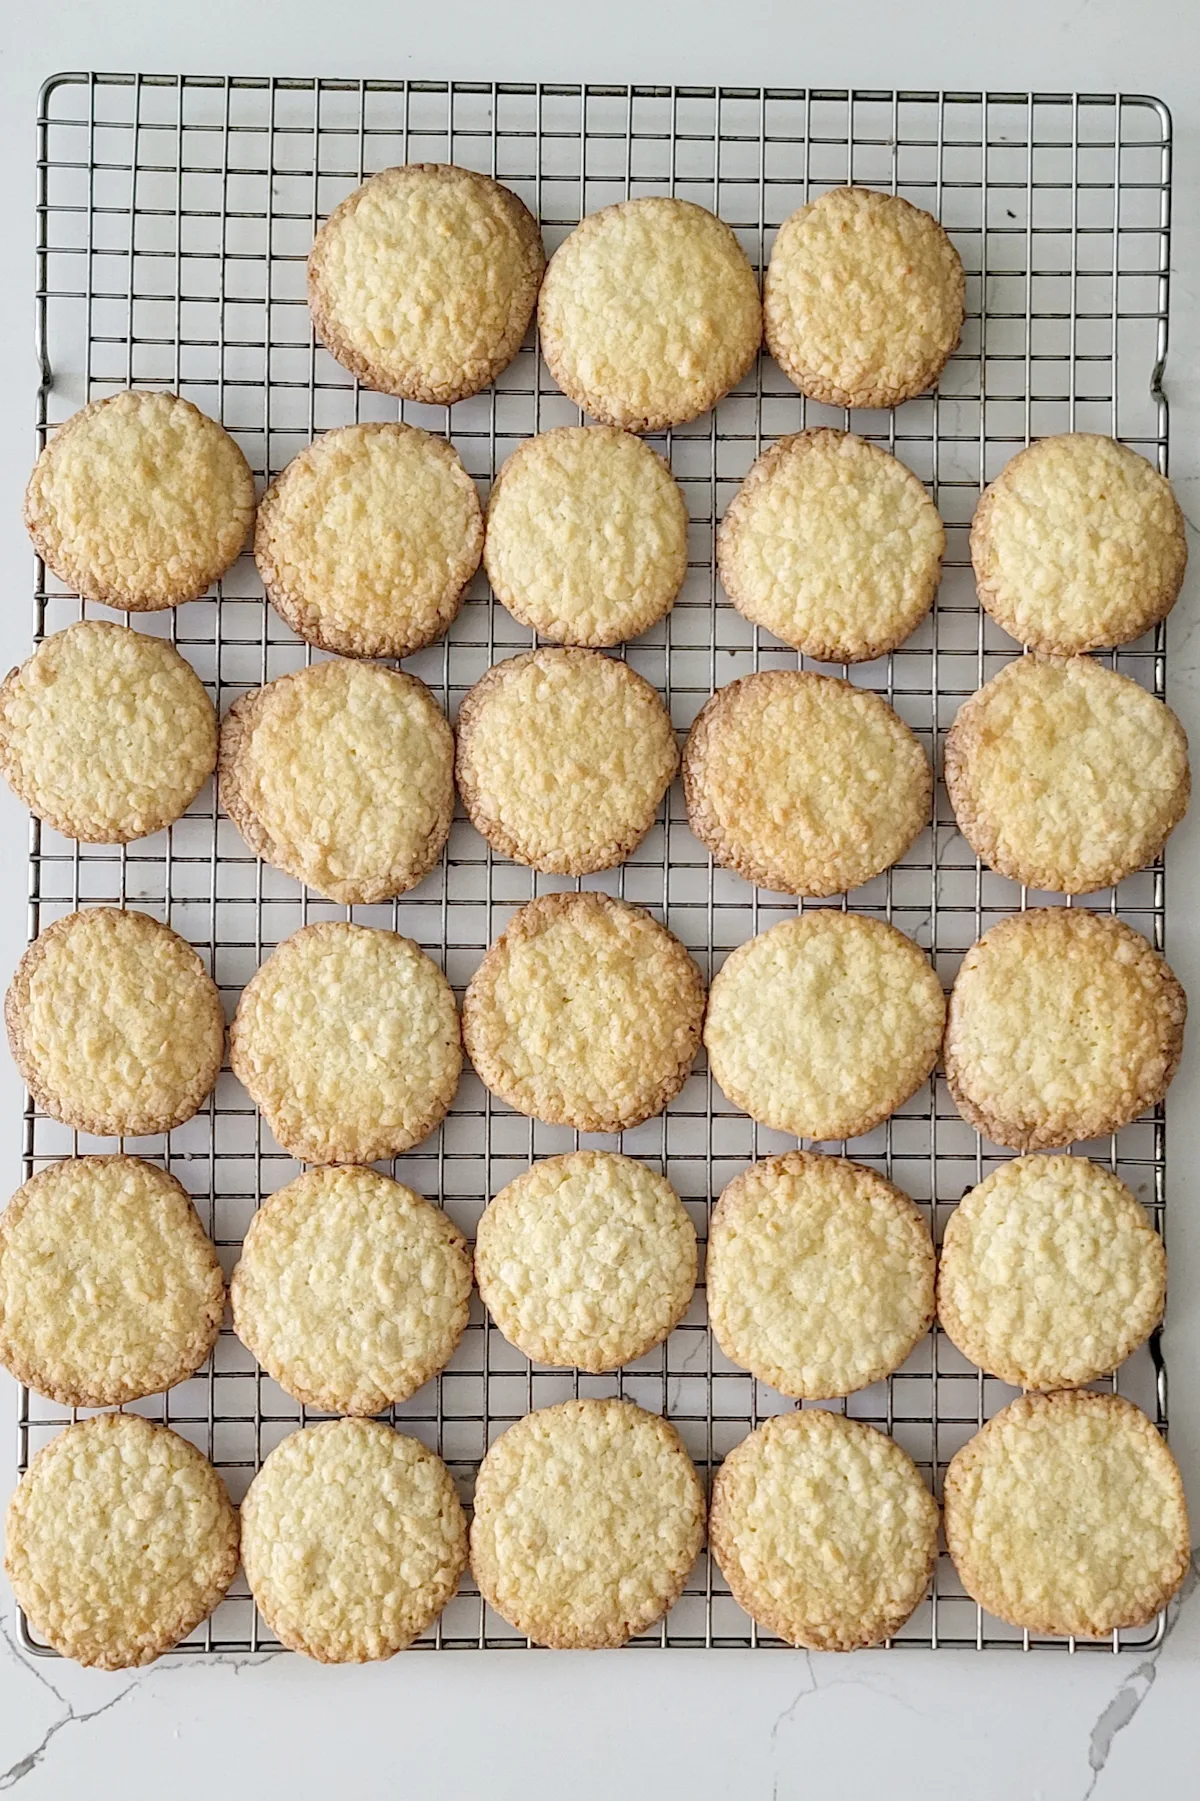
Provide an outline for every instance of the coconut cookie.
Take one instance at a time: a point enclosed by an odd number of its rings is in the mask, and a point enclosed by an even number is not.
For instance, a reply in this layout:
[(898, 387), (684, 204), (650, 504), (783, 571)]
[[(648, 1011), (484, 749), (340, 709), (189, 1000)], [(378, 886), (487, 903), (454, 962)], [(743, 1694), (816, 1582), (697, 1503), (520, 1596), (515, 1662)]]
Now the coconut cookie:
[(940, 224), (929, 214), (897, 196), (859, 187), (840, 187), (797, 210), (780, 226), (764, 281), (764, 325), (767, 347), (783, 371), (807, 397), (833, 406), (887, 408), (918, 395), (934, 383), (959, 342), (965, 311), (965, 277), (960, 257)]
[(1114, 1133), (1161, 1100), (1180, 1062), (1187, 997), (1167, 963), (1140, 934), (1115, 917), (1059, 908), (1031, 910), (1009, 917), (990, 929), (966, 954), (950, 996), (944, 1060), (950, 1091), (962, 1115), (992, 1142), (1023, 1151), (1055, 1147)]
[(440, 859), (454, 813), (453, 734), (430, 690), (417, 677), (374, 664), (336, 660), (285, 675), (234, 702), (222, 725), (218, 776), (220, 801), (256, 855), (320, 893), (343, 904), (370, 904), (402, 894), (422, 880)]
[(532, 315), (546, 260), (537, 223), (515, 194), (489, 177), (453, 165), (410, 164), (379, 171), (348, 196), (318, 231), (308, 259), (308, 298), (315, 334), (337, 360), (368, 387), (414, 401), (447, 405), (487, 388), (516, 355)]
[(905, 641), (929, 611), (939, 583), (946, 536), (939, 516), (921, 481), (895, 457), (849, 433), (819, 427), (780, 439), (758, 457), (717, 528), (717, 559), (722, 585), (743, 616), (816, 660), (850, 664), (879, 657)]
[(158, 610), (199, 597), (238, 559), (254, 521), (254, 480), (242, 451), (220, 425), (175, 394), (129, 390), (87, 405), (58, 429), (39, 456), (25, 496), (25, 521), (38, 554), (59, 579), (87, 599), (134, 611)]
[(643, 909), (598, 893), (549, 893), (520, 908), (478, 967), (464, 997), (463, 1034), (466, 1051), (482, 1081), (495, 1095), (526, 1115), (589, 1132), (620, 1132), (661, 1111), (683, 1086), (699, 1045), (704, 1009), (704, 981), (684, 945)]
[(942, 987), (922, 950), (889, 923), (851, 913), (819, 909), (785, 921), (734, 949), (713, 981), (703, 1036), (713, 1076), (730, 1100), (765, 1126), (828, 1142), (857, 1136), (877, 1127), (921, 1086), (937, 1062), (945, 1015)]
[(1184, 519), (1170, 485), (1147, 460), (1109, 437), (1073, 432), (1041, 440), (1014, 456), (982, 496), (971, 527), (970, 545), (980, 603), (1005, 630), (1021, 642), (1049, 654), (1069, 655), (1135, 640), (1168, 614), (1180, 591), (1187, 559)]
[(478, 1472), (470, 1541), (471, 1568), (485, 1600), (512, 1625), (538, 1643), (558, 1648), (612, 1648), (647, 1630), (677, 1600), (704, 1541), (705, 1503), (700, 1479), (673, 1425), (626, 1400), (573, 1400), (529, 1414), (503, 1433), (489, 1450)]
[(461, 1068), (461, 1038), (453, 993), (440, 968), (412, 941), (393, 932), (334, 922), (321, 922), (301, 929), (276, 947), (242, 993), (230, 1033), (230, 1066), (262, 1111), (279, 1144), (298, 1160), (316, 1163), (369, 1163), (404, 1152), (427, 1137), (443, 1119), (456, 1092)]
[(241, 1509), (243, 1562), (254, 1599), (269, 1627), (282, 1644), (324, 1663), (357, 1663), (386, 1658), (407, 1647), (432, 1624), (455, 1593), (468, 1554), (465, 1518), (450, 1474), (442, 1460), (417, 1440), (381, 1423), (341, 1418), (292, 1433), (270, 1453), (250, 1486)]
[(328, 432), (293, 460), (266, 492), (258, 510), (254, 542), (255, 559), (272, 606), (298, 635), (319, 648), (349, 656), (403, 658), (441, 635), (457, 614), (466, 588), (479, 565), (485, 532), (476, 488), (449, 442), (403, 423), (362, 423)]
[(1094, 1638), (1151, 1621), (1182, 1584), (1191, 1560), (1188, 1519), (1180, 1473), (1168, 1448), (1147, 1417), (1129, 1401), (1112, 1394), (1068, 1391), (1020, 1397), (994, 1418), (953, 1457), (945, 1479), (944, 1512), (947, 1545), (965, 1591), (992, 1615), (1031, 1632)]
[(996, 871), (1040, 890), (1077, 894), (1113, 885), (1158, 857), (1168, 836), (1185, 813), (1191, 793), (1187, 738), (1174, 713), (1135, 682), (1085, 657), (1054, 661), (1033, 655), (1013, 661), (962, 706), (945, 743), (945, 780), (960, 829), (978, 855)]
[(646, 197), (608, 206), (585, 218), (551, 257), (537, 304), (541, 350), (554, 379), (571, 400), (601, 422), (636, 432), (659, 431), (703, 414), (742, 379), (753, 363), (762, 336), (762, 317), (755, 275), (732, 230), (707, 209), (678, 198)]
[(669, 713), (655, 689), (626, 664), (587, 649), (541, 649), (501, 662), (489, 670), (464, 698), (458, 717), (456, 767), (458, 785), (468, 817), (497, 852), (542, 871), (581, 874), (611, 867), (625, 860), (649, 830), (680, 761)]
[(881, 697), (839, 679), (808, 672), (770, 671), (745, 676), (720, 689), (703, 708), (689, 734), (683, 757), (684, 791), (690, 828), (718, 861), (763, 888), (824, 897), (859, 886), (898, 861), (930, 818), (933, 781), (927, 757), (913, 733)]
[(878, 1644), (894, 1634), (925, 1597), (937, 1554), (938, 1508), (913, 1462), (893, 1440), (868, 1425), (822, 1410), (803, 1410), (773, 1417), (742, 1441), (725, 1460), (714, 1481), (709, 1529), (712, 1551), (737, 1603), (761, 1625), (792, 1644), (816, 1650), (849, 1650)]

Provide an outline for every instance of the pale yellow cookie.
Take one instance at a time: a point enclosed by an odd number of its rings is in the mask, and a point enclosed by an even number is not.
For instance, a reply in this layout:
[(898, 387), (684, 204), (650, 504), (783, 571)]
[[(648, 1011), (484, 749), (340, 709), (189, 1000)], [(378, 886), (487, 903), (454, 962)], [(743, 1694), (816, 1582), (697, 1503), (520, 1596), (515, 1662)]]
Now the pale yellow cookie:
[(763, 333), (757, 282), (748, 259), (730, 228), (706, 209), (683, 199), (655, 196), (624, 201), (587, 216), (551, 257), (537, 304), (541, 349), (553, 377), (570, 399), (601, 422), (638, 432), (659, 431), (703, 414), (742, 379), (752, 365)]
[(238, 559), (254, 521), (254, 479), (241, 449), (221, 426), (176, 394), (129, 390), (85, 406), (55, 432), (38, 459), (25, 496), (25, 521), (37, 551), (55, 575), (84, 598), (135, 611), (158, 610), (199, 597)]
[(702, 1483), (673, 1425), (625, 1400), (571, 1400), (525, 1416), (493, 1442), (478, 1472), (470, 1540), (471, 1568), (484, 1598), (504, 1619), (539, 1644), (568, 1649), (614, 1647), (646, 1631), (678, 1598), (704, 1541), (705, 1505)]
[(912, 1460), (893, 1440), (866, 1424), (827, 1411), (812, 1409), (774, 1416), (743, 1440), (726, 1458), (714, 1481), (709, 1527), (712, 1551), (737, 1603), (760, 1624), (792, 1644), (816, 1650), (848, 1650), (878, 1644), (897, 1632), (925, 1596), (937, 1556), (938, 1508)]
[(892, 925), (857, 914), (821, 909), (785, 921), (734, 949), (713, 981), (703, 1036), (713, 1076), (731, 1102), (773, 1129), (824, 1142), (854, 1137), (877, 1127), (923, 1084), (937, 1061), (945, 1016), (945, 1001), (940, 984), (924, 953)]

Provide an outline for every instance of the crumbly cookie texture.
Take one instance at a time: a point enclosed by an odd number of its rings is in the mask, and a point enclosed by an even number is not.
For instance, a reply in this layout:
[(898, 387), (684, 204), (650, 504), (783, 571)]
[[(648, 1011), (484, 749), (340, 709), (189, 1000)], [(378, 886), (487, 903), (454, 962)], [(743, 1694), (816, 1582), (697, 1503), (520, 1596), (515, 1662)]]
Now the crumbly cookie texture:
[(685, 1209), (668, 1181), (636, 1160), (613, 1153), (582, 1151), (543, 1160), (498, 1193), (482, 1215), (476, 1236), (475, 1271), (481, 1297), (504, 1337), (536, 1362), (575, 1367), (594, 1373), (612, 1370), (641, 1356), (665, 1339), (689, 1305), (697, 1275), (696, 1233)]
[(626, 664), (588, 649), (545, 648), (495, 664), (465, 696), (457, 721), (456, 775), (464, 806), (473, 824), (498, 852), (542, 871), (577, 874), (608, 868), (624, 861), (650, 829), (680, 760), (669, 713), (654, 688)]
[(1049, 654), (1070, 655), (1134, 640), (1167, 615), (1180, 592), (1188, 556), (1184, 520), (1170, 485), (1147, 460), (1109, 437), (1073, 432), (1041, 440), (1015, 455), (982, 496), (971, 527), (970, 548), (980, 603), (1018, 641)]
[(929, 1077), (937, 1059), (946, 1012), (942, 987), (922, 950), (890, 924), (860, 915), (824, 909), (804, 913), (753, 938), (733, 951), (713, 981), (703, 1035), (712, 1073), (725, 1095), (753, 1118), (773, 1129), (820, 1141), (833, 1141), (865, 1134), (892, 1114)]
[(894, 1634), (923, 1599), (933, 1572), (937, 1550), (938, 1508), (913, 1462), (893, 1440), (868, 1425), (815, 1408), (773, 1417), (742, 1441), (725, 1460), (714, 1481), (709, 1527), (712, 1552), (736, 1600), (755, 1620), (790, 1643), (816, 1650), (848, 1650), (877, 1644)]
[(1179, 1062), (1187, 1007), (1185, 993), (1166, 962), (1138, 932), (1115, 917), (1074, 909), (1032, 909), (1000, 921), (967, 952), (950, 995), (944, 1057), (947, 1081), (959, 1111), (990, 1141), (1023, 1151), (1051, 1148), (1114, 1133), (1163, 1098)]
[(470, 1542), (471, 1568), (485, 1600), (511, 1624), (539, 1644), (566, 1649), (614, 1647), (647, 1630), (677, 1600), (704, 1541), (704, 1489), (673, 1425), (626, 1400), (572, 1400), (525, 1416), (496, 1439), (478, 1471)]
[(1164, 1244), (1130, 1190), (1115, 1174), (1081, 1157), (1049, 1155), (1020, 1157), (1002, 1166), (966, 1194), (946, 1225), (938, 1273), (937, 1305), (940, 1322), (957, 1349), (983, 1370), (1014, 1386), (1042, 1391), (1085, 1384), (1115, 1368), (1146, 1339), (1162, 1317), (1167, 1280)]
[(926, 755), (911, 730), (881, 697), (840, 679), (803, 671), (755, 672), (717, 691), (698, 715), (684, 748), (683, 779), (689, 826), (720, 864), (771, 890), (825, 897), (862, 885), (900, 859), (930, 818), (933, 778)]
[(688, 517), (684, 496), (664, 459), (634, 435), (606, 426), (556, 428), (523, 443), (508, 457), (494, 482), (488, 504), (484, 561), (494, 594), (515, 618), (555, 642), (604, 648), (641, 634), (667, 614), (682, 585), (687, 571)]
[(1155, 860), (1188, 807), (1191, 783), (1186, 734), (1173, 712), (1134, 681), (1083, 656), (1061, 660), (1032, 655), (1011, 662), (962, 706), (945, 742), (945, 780), (960, 828), (973, 849), (994, 870), (1037, 889), (1077, 895), (1111, 885)]
[(172, 1430), (134, 1415), (108, 1413), (70, 1426), (37, 1454), (10, 1501), (7, 1514), (5, 1568), (17, 1598), (35, 1629), (60, 1653), (90, 1667), (113, 1670), (145, 1665), (182, 1640), (215, 1609), (230, 1585), (238, 1564), (238, 1519), (221, 1478), (199, 1451)]
[(315, 1163), (369, 1163), (404, 1152), (428, 1136), (443, 1119), (456, 1091), (461, 1068), (461, 1037), (453, 993), (443, 973), (416, 943), (393, 932), (334, 922), (321, 922), (301, 929), (276, 948), (242, 992), (230, 1033), (230, 1066), (262, 1111), (280, 1145), (299, 1160)]
[(439, 860), (454, 816), (453, 733), (432, 694), (419, 678), (375, 664), (335, 660), (287, 674), (235, 701), (222, 724), (218, 778), (221, 803), (256, 855), (327, 897), (345, 904), (370, 904), (402, 894), (420, 882)]
[(942, 522), (921, 481), (895, 457), (850, 433), (820, 427), (777, 440), (757, 458), (716, 531), (717, 559), (722, 585), (741, 614), (816, 660), (844, 663), (875, 659), (905, 641), (928, 612), (938, 586), (946, 539)]
[(281, 1643), (324, 1663), (356, 1663), (387, 1658), (411, 1644), (437, 1617), (455, 1593), (467, 1556), (466, 1521), (450, 1474), (442, 1460), (417, 1440), (379, 1422), (342, 1418), (297, 1431), (282, 1441), (263, 1463), (242, 1504), (242, 1551), (247, 1579), (259, 1610)]
[(444, 439), (403, 423), (363, 423), (330, 431), (297, 456), (266, 491), (257, 513), (253, 553), (270, 601), (282, 618), (306, 641), (328, 651), (359, 657), (403, 658), (442, 635), (457, 614), (467, 586), (479, 565), (484, 541), (483, 515), (474, 485), (454, 448)]
[(145, 1136), (168, 1132), (193, 1116), (214, 1087), (221, 1064), (226, 1032), (219, 993), (194, 949), (167, 926), (138, 910), (98, 907), (64, 916), (46, 928), (22, 956), (5, 999), (5, 1020), (13, 1059), (38, 1105), (69, 1126), (99, 1136)]
[(37, 551), (56, 576), (84, 598), (135, 612), (162, 609), (199, 597), (237, 560), (253, 524), (255, 505), (253, 477), (241, 449), (219, 424), (175, 394), (129, 390), (86, 406), (59, 428), (40, 455), (25, 496), (25, 521)]
[(732, 230), (711, 212), (691, 202), (669, 197), (645, 197), (606, 207), (584, 219), (550, 259), (537, 306), (541, 349), (550, 371), (565, 394), (599, 421), (635, 432), (657, 431), (689, 420), (706, 411), (741, 380), (754, 361), (762, 335), (762, 317), (755, 275)]
[(234, 1329), (255, 1358), (288, 1393), (308, 1406), (340, 1414), (371, 1415), (406, 1399), (449, 1361), (466, 1327), (471, 1286), (471, 1260), (462, 1233), (444, 1213), (406, 1187), (368, 1168), (341, 1165), (310, 1170), (271, 1197), (253, 1218), (230, 1287)]
[(1117, 1628), (1142, 1625), (1154, 1618), (1183, 1582), (1190, 1560), (1188, 1517), (1180, 1474), (1169, 1449), (1144, 1413), (1120, 1396), (1079, 1391), (1019, 1397), (990, 1421), (952, 1458), (943, 1488), (946, 1542), (965, 1591), (992, 1615), (1033, 1632), (1101, 1639)]
[(465, 991), (462, 1032), (468, 1056), (487, 1088), (522, 1113), (590, 1132), (619, 1132), (659, 1113), (684, 1085), (699, 1044), (704, 1010), (704, 984), (696, 964), (682, 944), (644, 910), (595, 892), (545, 894), (520, 909), (487, 953)]

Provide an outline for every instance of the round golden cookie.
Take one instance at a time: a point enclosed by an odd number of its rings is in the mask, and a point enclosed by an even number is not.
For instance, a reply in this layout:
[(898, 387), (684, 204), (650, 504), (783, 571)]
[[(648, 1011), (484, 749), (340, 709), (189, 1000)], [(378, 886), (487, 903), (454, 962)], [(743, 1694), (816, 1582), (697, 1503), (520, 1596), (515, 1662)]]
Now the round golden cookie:
[(1144, 1413), (1120, 1396), (1071, 1390), (1045, 1395), (1023, 1395), (990, 1420), (951, 1460), (944, 1484), (944, 1524), (948, 1549), (966, 1593), (997, 1618), (1032, 1632), (1094, 1638), (1151, 1621), (1182, 1584), (1190, 1563), (1188, 1516), (1180, 1474), (1170, 1450)]
[(633, 1158), (605, 1152), (579, 1151), (539, 1162), (496, 1194), (479, 1221), (475, 1249), (475, 1274), (483, 1302), (505, 1338), (533, 1361), (598, 1373), (613, 1370), (644, 1355), (668, 1336), (689, 1306), (697, 1276), (696, 1233), (671, 1183)]
[(1137, 932), (1117, 918), (1076, 909), (1033, 909), (1008, 917), (990, 929), (967, 951), (950, 995), (944, 1052), (947, 1082), (960, 1113), (991, 1142), (1024, 1151), (1057, 1147), (1114, 1133), (1162, 1099), (1179, 1064), (1187, 1007), (1185, 993), (1164, 958)]
[(110, 1670), (144, 1666), (181, 1641), (216, 1608), (232, 1581), (238, 1565), (239, 1519), (220, 1476), (200, 1452), (171, 1429), (134, 1415), (107, 1413), (70, 1426), (36, 1454), (10, 1501), (7, 1514), (5, 1568), (17, 1598), (34, 1629), (60, 1653), (84, 1665)]
[(372, 1415), (405, 1400), (449, 1361), (466, 1327), (471, 1286), (471, 1259), (462, 1234), (444, 1213), (400, 1183), (365, 1167), (340, 1165), (309, 1170), (270, 1198), (252, 1219), (230, 1286), (234, 1330), (257, 1360), (286, 1392), (307, 1406), (339, 1414)]
[(588, 649), (547, 647), (493, 665), (465, 696), (457, 720), (456, 776), (465, 809), (476, 828), (498, 853), (542, 871), (582, 875), (624, 862), (653, 825), (660, 802), (676, 772), (679, 757), (669, 712), (653, 687), (626, 664)]
[(133, 909), (98, 907), (66, 915), (45, 929), (22, 956), (5, 998), (5, 1019), (12, 1056), (36, 1104), (54, 1118), (90, 1135), (139, 1137), (169, 1132), (195, 1114), (216, 1084), (224, 1052), (225, 1022), (219, 993), (195, 950), (166, 925)]
[(272, 606), (302, 639), (325, 650), (358, 657), (403, 658), (440, 636), (454, 619), (483, 552), (484, 522), (476, 490), (455, 449), (444, 439), (403, 423), (363, 423), (330, 431), (296, 457), (268, 489), (257, 511), (254, 557)]
[(478, 1472), (470, 1537), (471, 1570), (484, 1598), (505, 1620), (539, 1644), (565, 1649), (615, 1647), (644, 1632), (676, 1602), (704, 1542), (705, 1508), (703, 1486), (676, 1430), (668, 1421), (622, 1399), (567, 1401), (526, 1415), (494, 1441)]
[(725, 1187), (711, 1217), (706, 1258), (706, 1294), (712, 1331), (726, 1357), (791, 1398), (841, 1398), (897, 1370), (933, 1323), (935, 1256), (928, 1225), (909, 1197), (871, 1169), (839, 1158), (796, 1152), (756, 1162)]
[(415, 676), (376, 664), (335, 660), (287, 674), (235, 701), (222, 723), (218, 777), (220, 802), (256, 855), (329, 898), (347, 904), (370, 904), (402, 894), (420, 882), (439, 860), (454, 816), (453, 733), (428, 687)]
[(546, 894), (520, 908), (485, 956), (467, 988), (463, 1008), (463, 1037), (467, 1054), (485, 1086), (520, 1113), (587, 1132), (620, 1132), (660, 1112), (684, 1085), (700, 1042), (705, 989), (699, 969), (681, 942), (643, 909), (595, 892)]
[(933, 779), (926, 755), (911, 730), (881, 697), (842, 680), (812, 672), (763, 671), (735, 680), (711, 697), (693, 724), (683, 755), (684, 792), (690, 828), (720, 864), (770, 890), (824, 897), (860, 886), (898, 861), (930, 819)]
[(414, 401), (447, 405), (487, 388), (517, 354), (531, 317), (546, 260), (537, 223), (514, 193), (488, 177), (454, 165), (416, 163), (390, 168), (375, 174), (341, 202), (317, 233), (308, 260), (308, 300), (316, 335), (334, 357), (368, 387)]
[(407, 1647), (432, 1624), (453, 1596), (467, 1559), (467, 1526), (451, 1475), (441, 1459), (417, 1440), (379, 1422), (343, 1418), (293, 1432), (270, 1453), (251, 1484), (241, 1508), (243, 1561), (250, 1589), (267, 1625), (283, 1645), (325, 1663), (358, 1663), (386, 1658)]
[(730, 1100), (765, 1126), (815, 1140), (832, 1141), (863, 1135), (885, 1120), (926, 1081), (937, 1061), (946, 1011), (941, 985), (922, 950), (890, 924), (858, 914), (823, 909), (804, 913), (748, 940), (731, 953), (712, 983), (703, 1037), (713, 1077)]
[(461, 1037), (453, 993), (442, 972), (416, 943), (396, 933), (339, 922), (319, 922), (297, 931), (274, 950), (243, 991), (230, 1032), (230, 1066), (263, 1113), (278, 1142), (293, 1157), (311, 1163), (370, 1163), (404, 1152), (427, 1137), (444, 1118), (457, 1088), (461, 1067)]
[(39, 457), (26, 491), (24, 517), (37, 552), (57, 577), (86, 599), (133, 611), (159, 610), (199, 597), (238, 559), (253, 523), (255, 506), (254, 479), (241, 449), (219, 424), (175, 394), (128, 390), (84, 407), (57, 430)]
[(1035, 654), (1011, 662), (962, 706), (945, 742), (945, 781), (961, 832), (983, 861), (1002, 874), (1039, 890), (1076, 894), (1107, 887), (1154, 861), (1189, 805), (1190, 783), (1187, 737), (1174, 713), (1134, 681), (1085, 657), (1050, 660)]
[(1024, 644), (1049, 654), (1070, 655), (1135, 640), (1168, 614), (1180, 591), (1187, 559), (1184, 519), (1169, 483), (1144, 458), (1109, 437), (1072, 432), (1041, 440), (1015, 455), (983, 494), (971, 525), (970, 548), (980, 602), (1005, 631)]
[(712, 1552), (738, 1604), (760, 1624), (792, 1644), (816, 1650), (849, 1650), (878, 1644), (894, 1634), (924, 1598), (936, 1562), (939, 1509), (912, 1460), (893, 1440), (866, 1424), (824, 1410), (808, 1409), (774, 1416), (743, 1440), (726, 1458), (714, 1480), (709, 1527)]
[(1023, 1156), (1005, 1164), (967, 1192), (946, 1225), (939, 1266), (936, 1304), (940, 1323), (956, 1347), (974, 1364), (1012, 1386), (1041, 1391), (1085, 1384), (1115, 1368), (1146, 1339), (1162, 1317), (1167, 1282), (1164, 1243), (1131, 1192), (1115, 1174), (1079, 1156)]
[(931, 387), (958, 344), (965, 312), (965, 278), (961, 259), (938, 220), (899, 197), (860, 187), (839, 187), (797, 210), (780, 226), (764, 281), (764, 329), (768, 349), (786, 375), (810, 398), (836, 407), (893, 407)]
[(551, 257), (538, 300), (540, 348), (554, 379), (569, 398), (600, 422), (637, 432), (658, 431), (690, 420), (705, 412), (741, 380), (753, 364), (762, 337), (762, 315), (754, 271), (731, 229), (705, 208), (675, 197), (644, 197), (609, 206), (585, 218)]

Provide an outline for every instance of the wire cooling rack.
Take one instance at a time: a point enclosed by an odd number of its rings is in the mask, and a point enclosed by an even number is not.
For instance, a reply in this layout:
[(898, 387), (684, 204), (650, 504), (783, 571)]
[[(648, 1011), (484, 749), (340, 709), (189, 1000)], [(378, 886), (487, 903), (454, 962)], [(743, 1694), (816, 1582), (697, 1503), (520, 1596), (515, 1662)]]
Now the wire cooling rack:
[[(398, 403), (362, 389), (313, 341), (304, 296), (305, 259), (317, 224), (367, 173), (404, 160), (452, 161), (498, 176), (530, 204), (551, 252), (582, 215), (626, 196), (674, 192), (720, 212), (761, 269), (781, 219), (821, 189), (850, 180), (900, 193), (942, 218), (966, 263), (968, 316), (962, 344), (933, 393), (890, 412), (845, 413), (805, 402), (765, 357), (713, 414), (656, 440), (685, 490), (691, 520), (689, 577), (671, 617), (621, 652), (664, 693), (681, 734), (714, 689), (755, 668), (796, 667), (797, 655), (745, 622), (723, 599), (714, 570), (713, 526), (764, 442), (811, 424), (848, 426), (897, 453), (926, 483), (948, 527), (946, 573), (934, 614), (899, 651), (846, 673), (891, 701), (933, 755), (960, 702), (1017, 651), (975, 604), (965, 533), (982, 485), (1030, 438), (1074, 428), (1117, 435), (1165, 470), (1170, 121), (1164, 105), (1144, 96), (843, 91), (216, 78), (71, 73), (45, 84), (38, 116), (37, 443), (84, 402), (131, 385), (179, 390), (233, 431), (265, 483), (318, 432), (360, 419), (395, 418)], [(208, 790), (171, 830), (121, 849), (78, 845), (32, 823), (29, 933), (76, 906), (119, 901), (168, 920), (208, 961), (228, 1007), (273, 945), (309, 920), (348, 915), (250, 857)], [(667, 1344), (611, 1378), (534, 1369), (488, 1323), (478, 1303), (453, 1364), (392, 1416), (444, 1455), (468, 1497), (479, 1458), (495, 1434), (530, 1409), (575, 1394), (623, 1394), (671, 1417), (705, 1473), (762, 1418), (790, 1404), (723, 1360), (706, 1329), (703, 1290)], [(730, 948), (798, 907), (713, 867), (688, 831), (677, 786), (649, 836), (623, 868), (586, 882), (652, 908), (712, 972)], [(1027, 903), (1019, 886), (979, 868), (939, 791), (936, 822), (894, 869), (849, 897), (854, 909), (894, 921), (928, 950), (947, 985), (965, 948), (996, 918)], [(172, 1170), (191, 1193), (229, 1268), (258, 1201), (297, 1175), (227, 1070), (207, 1108), (172, 1135), (129, 1144)], [(505, 863), (459, 818), (441, 866), (399, 902), (349, 914), (415, 936), (461, 988), (513, 909), (539, 891), (573, 884)], [(572, 1148), (580, 1137), (510, 1113), (468, 1072), (441, 1132), (392, 1167), (472, 1232), (485, 1200), (538, 1157)], [(206, 1371), (137, 1409), (176, 1427), (212, 1458), (239, 1500), (261, 1458), (307, 1415), (261, 1373), (227, 1328)], [(936, 1330), (896, 1375), (841, 1405), (895, 1435), (936, 1488), (950, 1456), (1012, 1393), (968, 1365)], [(169, 636), (193, 662), (222, 711), (240, 693), (312, 658), (264, 602), (252, 562), (244, 557), (212, 597), (134, 623)], [(601, 1145), (618, 1146), (667, 1173), (704, 1237), (709, 1203), (749, 1159), (791, 1147), (726, 1103), (701, 1062), (666, 1114)], [(1000, 1160), (958, 1116), (941, 1082), (921, 1090), (886, 1126), (844, 1148), (899, 1182), (939, 1228), (954, 1202)], [(483, 489), (521, 438), (580, 417), (555, 389), (531, 339), (492, 390), (447, 409), (403, 404), (402, 417), (450, 436)], [(451, 711), (489, 664), (532, 643), (478, 579), (447, 638), (407, 661)], [(666, 1646), (768, 1646), (705, 1558), (670, 1616), (638, 1643)], [(942, 1557), (932, 1595), (893, 1642), (902, 1645), (1028, 1648), (1034, 1640), (979, 1613)], [(1164, 1133), (1161, 1111), (1087, 1151), (1119, 1171), (1163, 1225)], [(438, 1649), (524, 1645), (467, 1584), (423, 1642)], [(238, 1585), (184, 1650), (245, 1653), (273, 1642)], [(1164, 877), (1156, 868), (1089, 900), (1164, 944)], [(61, 1127), (29, 1105), (25, 1117), (25, 1173), (66, 1154), (117, 1147)], [(1165, 1381), (1156, 1341), (1121, 1370), (1116, 1381), (1165, 1426)], [(1161, 696), (1166, 677), (1163, 627), (1109, 660)], [(71, 1415), (23, 1391), (19, 1427), (20, 1467)], [(87, 612), (37, 565), (37, 637)], [(1103, 1642), (1114, 1651), (1154, 1644), (1162, 1623)]]

